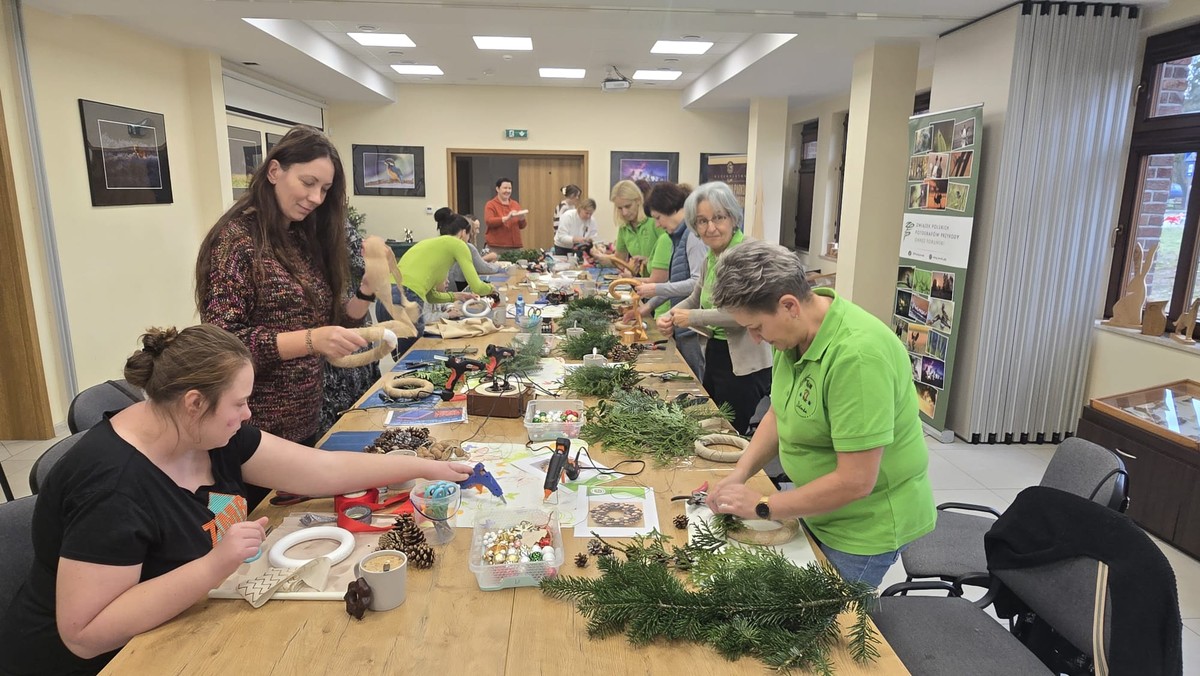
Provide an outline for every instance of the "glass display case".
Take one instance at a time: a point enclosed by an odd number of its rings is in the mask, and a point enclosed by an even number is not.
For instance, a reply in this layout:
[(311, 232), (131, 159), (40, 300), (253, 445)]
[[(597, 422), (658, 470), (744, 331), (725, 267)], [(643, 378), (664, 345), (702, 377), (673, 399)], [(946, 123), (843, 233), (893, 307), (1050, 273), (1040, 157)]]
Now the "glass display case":
[(1176, 382), (1112, 396), (1092, 399), (1091, 406), (1097, 410), (1127, 422), (1152, 434), (1193, 449), (1200, 451), (1200, 383), (1190, 380), (1182, 380)]

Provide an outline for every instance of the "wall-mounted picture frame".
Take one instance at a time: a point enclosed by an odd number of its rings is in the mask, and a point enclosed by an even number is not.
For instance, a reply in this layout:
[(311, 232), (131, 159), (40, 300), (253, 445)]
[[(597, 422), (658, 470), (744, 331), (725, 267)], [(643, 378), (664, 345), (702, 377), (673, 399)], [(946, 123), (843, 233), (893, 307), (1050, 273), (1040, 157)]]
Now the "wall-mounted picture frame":
[(633, 152), (611, 151), (610, 156), (610, 186), (622, 180), (645, 180), (652, 184), (663, 181), (678, 182), (679, 153), (641, 152)]
[(232, 195), (236, 200), (246, 193), (252, 176), (264, 159), (262, 132), (257, 130), (228, 125), (227, 130), (229, 144), (232, 186)]
[(721, 181), (729, 185), (737, 197), (740, 205), (745, 207), (745, 201), (748, 158), (747, 153), (731, 154), (709, 153), (700, 153), (700, 184), (712, 181)]
[(360, 195), (425, 197), (426, 193), (424, 159), (424, 148), (418, 146), (360, 145), (352, 145), (354, 194)]
[(168, 204), (173, 203), (164, 115), (158, 113), (87, 100), (79, 99), (79, 104), (86, 162), (93, 207), (151, 204)]

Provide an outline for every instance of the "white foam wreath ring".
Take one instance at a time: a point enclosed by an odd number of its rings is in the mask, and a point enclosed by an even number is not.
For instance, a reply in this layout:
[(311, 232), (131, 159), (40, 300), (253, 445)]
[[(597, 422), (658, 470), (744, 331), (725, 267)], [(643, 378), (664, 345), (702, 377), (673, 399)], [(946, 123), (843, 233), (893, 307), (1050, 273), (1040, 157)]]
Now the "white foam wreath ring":
[[(694, 444), (696, 455), (702, 458), (717, 462), (736, 463), (748, 446), (748, 440), (738, 436), (722, 434), (709, 434), (701, 437)], [(709, 447), (714, 445), (736, 446), (739, 450), (733, 451), (717, 451)]]
[(336, 526), (321, 526), (301, 530), (289, 534), (280, 539), (269, 551), (268, 560), (271, 566), (280, 568), (291, 569), (297, 568), (319, 557), (313, 557), (309, 559), (294, 559), (283, 555), (287, 550), (298, 544), (315, 540), (328, 539), (339, 541), (339, 545), (334, 551), (321, 556), (330, 559), (332, 565), (336, 565), (346, 559), (351, 553), (355, 546), (354, 536), (350, 531)]
[(492, 308), (490, 302), (482, 298), (468, 299), (462, 303), (462, 312), (464, 316), (472, 318), (480, 318), (489, 316)]
[(434, 391), (434, 385), (426, 379), (414, 377), (402, 377), (394, 375), (384, 379), (382, 387), (385, 394), (393, 399), (416, 399), (431, 395)]

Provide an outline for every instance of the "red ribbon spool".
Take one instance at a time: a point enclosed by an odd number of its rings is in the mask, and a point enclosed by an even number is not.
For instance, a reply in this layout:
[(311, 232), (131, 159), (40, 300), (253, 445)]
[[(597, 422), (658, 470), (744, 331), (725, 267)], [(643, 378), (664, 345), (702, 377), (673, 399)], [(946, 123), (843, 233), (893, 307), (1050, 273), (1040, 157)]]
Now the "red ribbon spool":
[(335, 510), (337, 515), (337, 526), (353, 532), (383, 532), (391, 530), (392, 526), (375, 526), (365, 523), (347, 515), (346, 510), (358, 506), (368, 508), (372, 514), (379, 512), (393, 505), (400, 504), (397, 508), (387, 511), (393, 514), (411, 513), (413, 508), (408, 499), (409, 495), (407, 491), (399, 494), (382, 502), (378, 502), (380, 492), (376, 487), (363, 491), (334, 497)]

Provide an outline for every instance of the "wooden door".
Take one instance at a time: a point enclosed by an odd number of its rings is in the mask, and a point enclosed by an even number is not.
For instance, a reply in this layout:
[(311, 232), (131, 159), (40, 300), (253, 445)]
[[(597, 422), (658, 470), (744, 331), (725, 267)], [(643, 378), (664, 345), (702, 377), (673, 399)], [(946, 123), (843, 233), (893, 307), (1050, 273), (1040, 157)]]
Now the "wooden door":
[(561, 188), (567, 184), (584, 185), (583, 159), (577, 156), (557, 157), (521, 157), (519, 162), (518, 185), (521, 206), (529, 210), (528, 225), (523, 234), (523, 244), (530, 248), (550, 248), (553, 244), (553, 217), (555, 208), (562, 199)]

